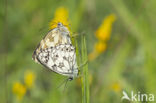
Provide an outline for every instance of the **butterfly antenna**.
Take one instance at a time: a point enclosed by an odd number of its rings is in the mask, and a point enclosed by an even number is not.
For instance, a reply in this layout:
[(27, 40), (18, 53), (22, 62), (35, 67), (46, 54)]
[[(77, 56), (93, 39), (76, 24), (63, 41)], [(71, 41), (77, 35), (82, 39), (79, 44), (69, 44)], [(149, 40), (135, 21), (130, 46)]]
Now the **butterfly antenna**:
[(54, 21), (53, 21), (51, 22), (50, 22), (52, 26), (58, 23)]

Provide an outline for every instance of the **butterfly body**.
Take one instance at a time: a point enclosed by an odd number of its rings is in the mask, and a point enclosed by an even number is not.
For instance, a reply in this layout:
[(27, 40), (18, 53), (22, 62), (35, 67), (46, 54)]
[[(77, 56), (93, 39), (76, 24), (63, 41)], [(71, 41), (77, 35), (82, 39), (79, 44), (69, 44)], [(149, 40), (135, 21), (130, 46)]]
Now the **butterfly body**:
[(58, 26), (50, 31), (48, 33), (41, 41), (34, 52), (32, 58), (33, 56), (33, 60), (38, 63), (43, 65), (49, 69), (50, 69), (55, 72), (59, 74), (64, 75), (69, 77), (69, 80), (71, 80), (75, 77), (77, 77), (78, 73), (78, 69), (76, 59), (75, 47), (72, 45), (70, 37), (70, 33), (68, 29), (64, 26), (63, 25), (62, 23), (58, 23)]

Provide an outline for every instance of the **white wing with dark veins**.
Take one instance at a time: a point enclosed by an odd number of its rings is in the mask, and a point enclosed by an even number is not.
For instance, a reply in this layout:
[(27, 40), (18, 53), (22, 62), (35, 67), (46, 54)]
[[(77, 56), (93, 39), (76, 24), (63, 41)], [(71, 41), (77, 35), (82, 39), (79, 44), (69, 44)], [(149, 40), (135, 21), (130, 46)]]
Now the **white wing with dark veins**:
[(52, 70), (57, 73), (68, 76), (77, 76), (78, 70), (76, 59), (75, 48), (70, 44), (61, 44), (55, 47), (48, 48), (44, 50), (43, 50), (38, 54), (37, 58), (39, 62), (48, 68)]

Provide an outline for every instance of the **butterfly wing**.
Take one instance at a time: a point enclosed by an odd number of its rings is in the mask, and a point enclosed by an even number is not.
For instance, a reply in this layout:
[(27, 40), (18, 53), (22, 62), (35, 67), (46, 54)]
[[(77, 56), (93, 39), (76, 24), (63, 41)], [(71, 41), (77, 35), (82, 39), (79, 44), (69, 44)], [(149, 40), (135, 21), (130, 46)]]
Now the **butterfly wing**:
[(38, 53), (42, 51), (47, 49), (48, 48), (54, 47), (58, 45), (59, 44), (71, 44), (70, 36), (69, 36), (70, 34), (68, 30), (65, 26), (60, 26), (62, 27), (53, 28), (55, 29), (50, 30), (47, 34), (41, 41), (38, 45), (35, 51), (34, 52), (32, 57), (35, 62), (39, 63), (39, 62), (36, 57), (37, 54), (38, 56)]
[(71, 77), (77, 76), (78, 72), (76, 58), (75, 49), (73, 45), (71, 44), (71, 40), (69, 35), (69, 31), (66, 27), (62, 25), (57, 25), (59, 26), (48, 32), (48, 33), (41, 41), (37, 47), (33, 54), (33, 60), (38, 63), (43, 65), (55, 72), (57, 73)]
[(73, 76), (77, 76), (78, 71), (77, 66), (76, 57), (75, 50), (74, 46), (73, 46), (70, 44), (61, 44), (55, 47), (48, 48), (40, 52), (37, 56), (37, 60), (42, 64), (53, 71), (60, 74), (73, 77)]

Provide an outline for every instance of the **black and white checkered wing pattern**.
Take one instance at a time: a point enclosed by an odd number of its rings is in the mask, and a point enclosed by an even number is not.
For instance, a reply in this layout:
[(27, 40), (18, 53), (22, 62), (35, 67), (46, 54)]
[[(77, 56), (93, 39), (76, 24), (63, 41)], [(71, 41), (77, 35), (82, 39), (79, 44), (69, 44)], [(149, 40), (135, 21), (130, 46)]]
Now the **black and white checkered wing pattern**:
[(44, 50), (43, 50), (38, 54), (37, 58), (39, 62), (48, 68), (52, 70), (57, 73), (68, 76), (77, 76), (78, 70), (76, 59), (76, 55), (74, 46), (73, 46), (70, 44), (61, 44), (54, 47), (48, 48)]

